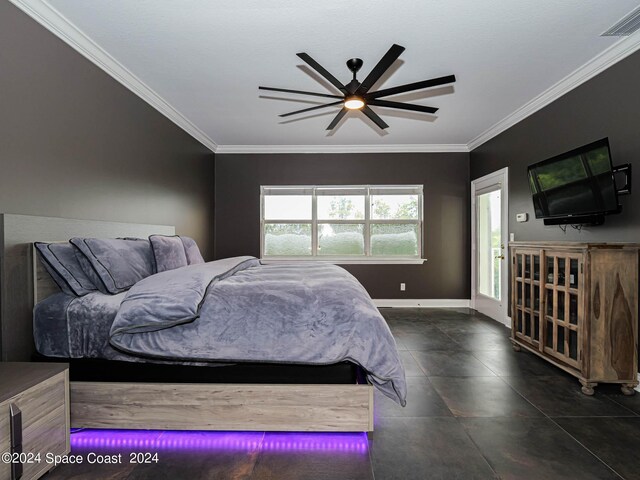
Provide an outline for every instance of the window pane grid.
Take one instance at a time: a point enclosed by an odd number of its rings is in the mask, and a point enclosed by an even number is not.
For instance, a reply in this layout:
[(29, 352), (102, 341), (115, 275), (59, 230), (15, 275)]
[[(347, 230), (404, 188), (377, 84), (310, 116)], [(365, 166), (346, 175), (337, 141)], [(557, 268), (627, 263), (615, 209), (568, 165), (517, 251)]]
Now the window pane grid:
[(366, 257), (371, 257), (371, 231), (370, 227), (371, 207), (370, 199), (371, 195), (370, 192), (370, 188), (367, 187), (365, 197), (365, 247), (364, 252)]
[[(422, 186), (397, 186), (323, 186), (261, 187), (261, 253), (264, 258), (338, 260), (342, 259), (393, 260), (409, 259), (414, 260), (422, 258), (422, 229), (423, 201)], [(293, 218), (292, 211), (300, 212), (302, 202), (310, 206), (311, 218)], [(265, 219), (265, 206), (266, 202), (279, 207), (282, 219), (273, 214)], [(286, 202), (270, 199), (265, 202), (265, 197), (277, 197), (281, 195), (286, 196), (288, 201), (296, 199), (297, 203), (289, 209)], [(322, 218), (319, 218), (319, 198), (322, 198)], [(372, 197), (376, 198), (376, 213), (372, 207)], [(305, 200), (301, 195), (309, 197)]]
[(318, 244), (318, 236), (317, 213), (317, 197), (315, 194), (315, 188), (313, 189), (312, 204), (312, 256), (317, 256)]

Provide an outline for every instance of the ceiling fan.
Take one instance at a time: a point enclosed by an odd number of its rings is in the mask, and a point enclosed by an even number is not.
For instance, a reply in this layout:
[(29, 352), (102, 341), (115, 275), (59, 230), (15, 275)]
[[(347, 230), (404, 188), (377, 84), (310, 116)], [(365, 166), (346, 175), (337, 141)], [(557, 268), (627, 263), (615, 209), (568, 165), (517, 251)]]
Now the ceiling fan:
[(360, 110), (381, 129), (385, 129), (389, 126), (369, 106), (374, 106), (424, 112), (434, 114), (439, 108), (380, 99), (381, 98), (406, 92), (428, 88), (455, 82), (455, 75), (450, 75), (371, 92), (369, 90), (380, 78), (405, 49), (401, 45), (394, 44), (382, 58), (365, 79), (361, 82), (356, 79), (356, 75), (364, 63), (360, 58), (352, 58), (346, 62), (348, 68), (353, 74), (353, 78), (348, 84), (344, 85), (310, 56), (305, 53), (297, 53), (299, 57), (340, 91), (343, 95), (336, 95), (287, 89), (259, 86), (259, 90), (265, 90), (331, 98), (340, 100), (279, 115), (281, 117), (285, 117), (328, 107), (342, 105), (342, 108), (326, 129), (332, 130), (349, 110)]

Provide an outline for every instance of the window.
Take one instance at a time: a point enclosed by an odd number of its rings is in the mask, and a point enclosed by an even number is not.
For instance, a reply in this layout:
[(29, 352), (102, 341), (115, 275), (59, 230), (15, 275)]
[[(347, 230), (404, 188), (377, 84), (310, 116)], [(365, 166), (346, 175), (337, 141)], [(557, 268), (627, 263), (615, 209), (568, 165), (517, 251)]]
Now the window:
[(422, 261), (422, 185), (405, 186), (261, 186), (261, 255), (264, 260), (316, 260), (354, 262), (391, 262)]

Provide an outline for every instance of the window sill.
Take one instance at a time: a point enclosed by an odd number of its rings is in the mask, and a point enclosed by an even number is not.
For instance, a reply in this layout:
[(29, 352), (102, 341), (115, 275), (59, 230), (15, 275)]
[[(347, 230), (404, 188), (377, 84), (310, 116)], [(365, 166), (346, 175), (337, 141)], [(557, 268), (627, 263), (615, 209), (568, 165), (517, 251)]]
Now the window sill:
[(382, 258), (370, 259), (337, 259), (312, 257), (313, 258), (261, 258), (261, 264), (289, 264), (312, 263), (327, 263), (339, 265), (362, 264), (377, 265), (400, 264), (424, 264), (428, 259), (386, 259)]

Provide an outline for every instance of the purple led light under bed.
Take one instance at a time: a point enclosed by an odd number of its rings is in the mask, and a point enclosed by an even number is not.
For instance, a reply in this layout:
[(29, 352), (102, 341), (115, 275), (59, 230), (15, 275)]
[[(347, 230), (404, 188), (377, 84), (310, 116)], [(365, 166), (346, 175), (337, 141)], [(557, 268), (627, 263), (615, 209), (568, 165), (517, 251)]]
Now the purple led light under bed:
[(368, 453), (368, 441), (365, 433), (330, 433), (278, 432), (269, 433), (257, 432), (171, 431), (129, 430), (94, 430), (84, 429), (71, 434), (71, 450), (79, 454), (81, 450), (122, 451), (163, 451), (171, 450), (200, 451), (204, 450), (217, 451), (253, 451), (259, 449), (266, 451), (354, 452)]

